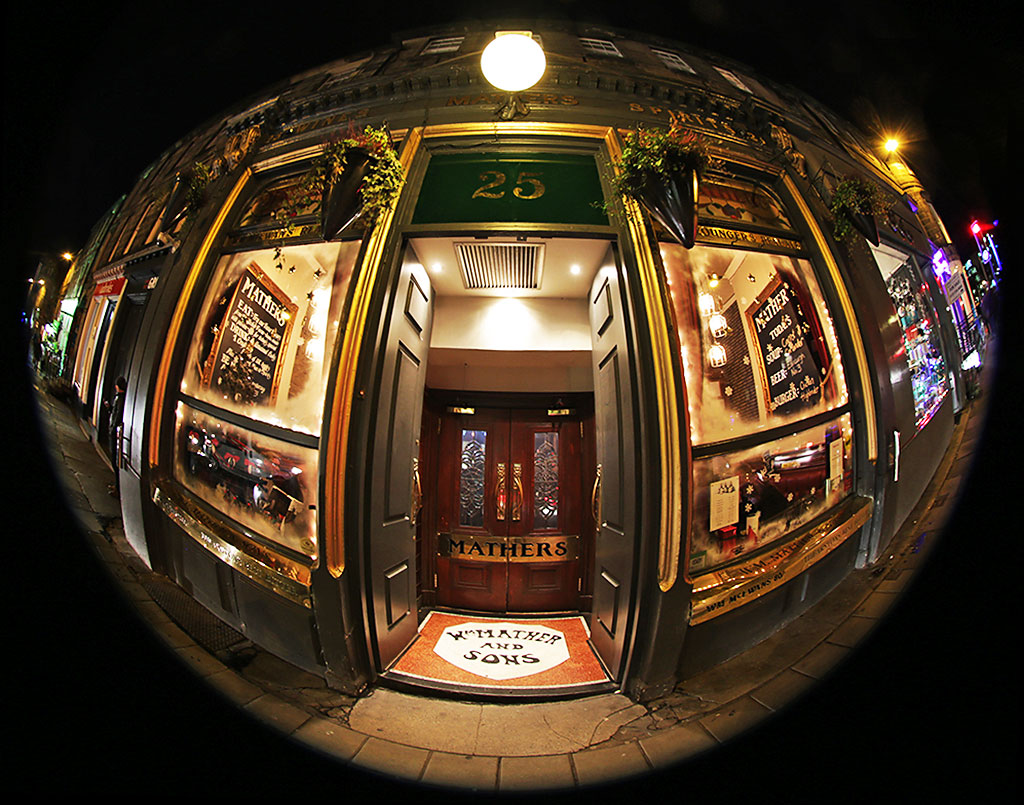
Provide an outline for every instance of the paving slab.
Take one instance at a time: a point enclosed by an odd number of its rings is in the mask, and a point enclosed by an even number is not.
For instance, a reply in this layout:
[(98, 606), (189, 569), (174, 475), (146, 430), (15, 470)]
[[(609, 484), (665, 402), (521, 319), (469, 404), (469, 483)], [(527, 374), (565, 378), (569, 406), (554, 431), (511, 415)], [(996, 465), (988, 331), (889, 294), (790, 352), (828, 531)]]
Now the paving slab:
[(498, 772), (499, 758), (438, 752), (432, 752), (420, 781), (426, 784), (484, 792), (496, 791), (498, 783)]
[(571, 788), (577, 785), (568, 753), (557, 755), (516, 757), (502, 757), (499, 766), (499, 791), (552, 790)]
[(826, 642), (818, 646), (806, 656), (792, 666), (794, 670), (819, 680), (825, 678), (835, 667), (849, 656), (850, 648)]
[(755, 725), (759, 723), (772, 714), (772, 710), (749, 696), (745, 696), (730, 703), (726, 706), (700, 720), (700, 724), (712, 734), (717, 741), (724, 742), (740, 734)]
[(658, 732), (647, 737), (641, 738), (638, 742), (651, 764), (657, 768), (665, 768), (683, 762), (718, 746), (718, 742), (699, 724), (682, 724)]
[(651, 767), (638, 744), (634, 742), (623, 744), (596, 748), (573, 754), (572, 759), (579, 786), (597, 785), (613, 781), (621, 781), (650, 771)]
[(378, 772), (387, 776), (415, 780), (419, 779), (426, 765), (429, 755), (429, 750), (415, 748), (373, 737), (369, 737), (363, 744), (353, 757), (353, 762), (362, 767)]
[(377, 689), (369, 696), (358, 700), (353, 707), (348, 720), (350, 728), (367, 735), (419, 748), (456, 753), (472, 754), (476, 752), (482, 704), (429, 698), (386, 689)]
[(817, 683), (815, 679), (806, 675), (787, 668), (775, 677), (753, 691), (750, 695), (756, 701), (774, 711), (780, 711), (798, 699)]
[(303, 724), (292, 733), (293, 738), (336, 759), (346, 761), (351, 759), (360, 749), (367, 740), (367, 736), (347, 728), (332, 720), (313, 717)]
[(262, 721), (269, 724), (279, 731), (287, 735), (291, 734), (312, 718), (307, 712), (271, 694), (264, 694), (244, 705), (244, 709)]

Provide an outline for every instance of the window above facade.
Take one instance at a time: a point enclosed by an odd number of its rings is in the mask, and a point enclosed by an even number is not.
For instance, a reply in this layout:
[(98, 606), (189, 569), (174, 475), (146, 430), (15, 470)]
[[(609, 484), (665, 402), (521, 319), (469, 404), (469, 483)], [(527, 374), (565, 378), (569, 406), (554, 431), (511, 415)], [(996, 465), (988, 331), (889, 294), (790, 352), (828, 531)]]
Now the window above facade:
[(431, 39), (423, 49), (420, 54), (422, 56), (457, 52), (461, 46), (465, 36), (459, 36), (443, 37)]
[(622, 55), (614, 43), (608, 40), (580, 37), (579, 41), (584, 50), (589, 53), (595, 55), (610, 56), (622, 58)]
[(655, 48), (651, 48), (652, 53), (658, 57), (665, 65), (671, 69), (696, 75), (696, 71), (676, 53), (671, 51)]
[(752, 91), (736, 74), (729, 70), (716, 66), (715, 68), (724, 79), (741, 91), (752, 94)]

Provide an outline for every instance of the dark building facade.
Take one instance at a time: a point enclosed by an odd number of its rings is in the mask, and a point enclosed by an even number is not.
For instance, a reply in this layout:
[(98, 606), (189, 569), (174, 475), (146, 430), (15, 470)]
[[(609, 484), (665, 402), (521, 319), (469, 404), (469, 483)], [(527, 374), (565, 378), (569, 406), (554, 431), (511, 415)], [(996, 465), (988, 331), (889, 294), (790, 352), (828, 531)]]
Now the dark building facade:
[[(963, 400), (960, 346), (932, 256), (952, 249), (910, 169), (881, 161), (857, 131), (812, 99), (727, 59), (641, 34), (555, 24), (532, 31), (548, 57), (540, 83), (512, 99), (483, 80), (479, 55), (495, 31), (458, 27), (429, 31), (292, 78), (245, 102), (168, 148), (102, 222), (67, 281), (61, 309), (76, 320), (65, 363), (85, 421), (100, 443), (115, 442), (126, 536), (143, 560), (252, 641), (346, 692), (361, 693), (382, 682), (473, 693), (472, 683), (406, 675), (398, 665), (429, 613), (471, 613), (485, 619), (581, 616), (603, 673), (573, 693), (618, 689), (642, 700), (754, 644), (810, 606), (853, 569), (875, 563), (915, 505), (943, 455)], [(366, 125), (387, 125), (406, 176), (403, 191), (387, 215), (326, 233), (316, 204), (283, 222), (280, 204), (331, 140)], [(706, 140), (713, 160), (700, 182), (695, 243), (686, 249), (639, 206), (614, 192), (612, 180), (628, 131), (674, 122)], [(889, 201), (873, 235), (837, 239), (829, 204), (844, 177), (869, 181)], [(129, 378), (122, 434), (109, 433), (103, 406), (119, 374)], [(494, 695), (517, 695), (511, 682)]]

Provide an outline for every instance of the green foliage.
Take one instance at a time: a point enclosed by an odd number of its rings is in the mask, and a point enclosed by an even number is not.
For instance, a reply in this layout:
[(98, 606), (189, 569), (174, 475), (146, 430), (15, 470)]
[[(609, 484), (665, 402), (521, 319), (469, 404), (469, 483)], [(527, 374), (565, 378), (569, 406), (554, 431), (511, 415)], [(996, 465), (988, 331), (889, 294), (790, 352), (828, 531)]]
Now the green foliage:
[(833, 217), (834, 233), (837, 240), (846, 240), (856, 232), (850, 217), (851, 213), (878, 215), (885, 215), (893, 205), (878, 185), (855, 176), (846, 176), (841, 180), (833, 191), (829, 208)]
[(210, 168), (203, 163), (197, 162), (193, 166), (185, 198), (185, 206), (186, 216), (191, 216), (201, 207), (205, 200), (205, 190), (214, 177)]
[(361, 129), (350, 128), (344, 137), (333, 139), (326, 143), (321, 154), (313, 160), (310, 168), (295, 188), (289, 193), (274, 216), (285, 225), (287, 234), (291, 234), (294, 224), (293, 219), (314, 207), (319, 207), (325, 195), (347, 167), (350, 154), (355, 149), (361, 149), (369, 155), (369, 169), (360, 186), (361, 214), (371, 224), (382, 214), (389, 210), (404, 184), (404, 171), (392, 144), (390, 134), (385, 127), (367, 126)]
[(700, 177), (709, 165), (710, 159), (706, 142), (695, 132), (685, 129), (674, 116), (668, 129), (648, 129), (641, 126), (625, 135), (621, 158), (614, 165), (618, 173), (612, 177), (613, 186), (618, 193), (637, 199), (639, 190), (649, 176), (670, 178), (693, 169)]

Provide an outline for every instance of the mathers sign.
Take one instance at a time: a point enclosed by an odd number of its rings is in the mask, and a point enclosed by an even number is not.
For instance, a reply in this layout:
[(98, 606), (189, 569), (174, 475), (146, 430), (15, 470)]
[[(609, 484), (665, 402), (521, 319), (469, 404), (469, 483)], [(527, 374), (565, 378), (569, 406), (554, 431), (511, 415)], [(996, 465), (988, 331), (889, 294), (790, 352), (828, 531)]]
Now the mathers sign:
[(569, 652), (564, 633), (542, 625), (526, 625), (502, 622), (480, 623), (472, 622), (445, 627), (433, 649), (434, 653), (461, 669), (490, 680), (504, 680), (528, 676), (552, 669), (569, 659)]

